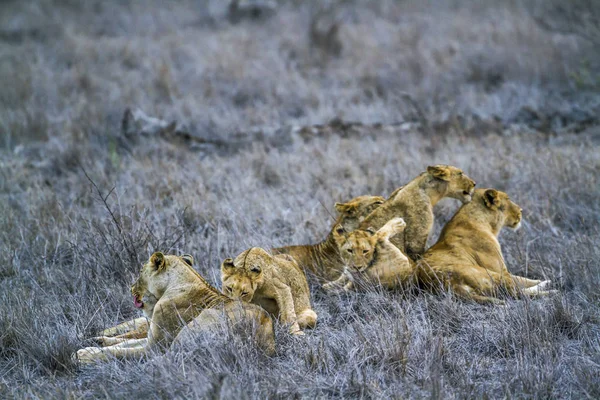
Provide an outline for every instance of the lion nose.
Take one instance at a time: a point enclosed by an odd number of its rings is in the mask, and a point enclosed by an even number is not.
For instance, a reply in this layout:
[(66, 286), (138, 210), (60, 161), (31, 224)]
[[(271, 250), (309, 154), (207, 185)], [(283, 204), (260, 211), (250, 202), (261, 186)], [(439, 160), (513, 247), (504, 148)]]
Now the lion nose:
[(476, 186), (476, 182), (474, 181), (472, 181), (473, 185), (474, 188)]

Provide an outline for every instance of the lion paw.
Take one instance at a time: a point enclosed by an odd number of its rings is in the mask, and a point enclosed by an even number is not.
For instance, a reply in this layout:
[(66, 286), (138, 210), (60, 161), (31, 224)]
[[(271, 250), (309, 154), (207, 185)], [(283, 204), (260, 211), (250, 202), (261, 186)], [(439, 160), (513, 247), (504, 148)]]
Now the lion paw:
[(77, 351), (76, 356), (77, 361), (82, 364), (89, 364), (97, 361), (101, 359), (105, 358), (102, 349), (97, 347), (87, 347)]
[(406, 223), (403, 218), (394, 218), (387, 223), (390, 224), (391, 229), (396, 232), (400, 232), (404, 230), (406, 226)]
[(542, 290), (546, 290), (546, 286), (547, 287), (551, 284), (551, 280), (544, 280), (546, 281), (542, 281), (535, 286), (537, 289)]

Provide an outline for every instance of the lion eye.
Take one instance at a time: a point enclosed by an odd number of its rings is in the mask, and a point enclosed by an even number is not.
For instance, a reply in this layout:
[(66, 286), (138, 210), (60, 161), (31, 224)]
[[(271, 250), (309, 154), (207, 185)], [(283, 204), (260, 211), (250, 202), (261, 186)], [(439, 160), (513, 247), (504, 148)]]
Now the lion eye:
[(370, 251), (366, 249), (364, 250), (363, 251), (363, 255), (367, 254), (367, 253)]
[(347, 249), (347, 252), (351, 254), (353, 253), (353, 250), (351, 249)]
[(226, 287), (225, 290), (230, 293), (232, 292), (232, 288), (228, 287)]
[(248, 292), (244, 291), (240, 294), (243, 296), (249, 295), (248, 294)]

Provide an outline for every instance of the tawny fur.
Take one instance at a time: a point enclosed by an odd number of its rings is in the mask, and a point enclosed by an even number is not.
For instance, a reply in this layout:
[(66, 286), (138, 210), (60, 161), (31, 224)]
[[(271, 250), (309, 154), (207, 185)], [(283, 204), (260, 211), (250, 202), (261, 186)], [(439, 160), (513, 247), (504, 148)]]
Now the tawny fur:
[(338, 213), (338, 216), (330, 232), (327, 236), (325, 240), (317, 244), (309, 245), (299, 245), (276, 248), (271, 250), (273, 254), (289, 254), (297, 261), (298, 265), (306, 271), (310, 271), (319, 278), (325, 281), (329, 281), (336, 278), (343, 270), (343, 263), (338, 251), (338, 247), (333, 236), (333, 231), (336, 226), (340, 225), (348, 232), (357, 228), (364, 218), (386, 201), (383, 197), (366, 195), (356, 197), (345, 203), (335, 203), (335, 208)]
[(337, 280), (324, 285), (324, 290), (333, 291), (340, 289), (348, 291), (356, 287), (355, 282), (359, 281), (381, 286), (388, 289), (393, 289), (403, 285), (407, 285), (413, 283), (415, 270), (413, 262), (393, 244), (390, 242), (390, 238), (403, 232), (407, 225), (402, 218), (394, 218), (388, 222), (376, 232), (370, 231), (356, 230), (350, 233), (334, 232), (335, 238), (345, 265), (344, 271)]
[(441, 288), (452, 291), (463, 298), (483, 303), (503, 303), (497, 297), (500, 291), (514, 297), (520, 297), (524, 295), (547, 295), (554, 291), (543, 290), (549, 281), (534, 280), (510, 274), (505, 264), (497, 237), (501, 229), (505, 226), (516, 229), (520, 226), (522, 214), (521, 208), (509, 199), (506, 193), (492, 189), (477, 189), (471, 202), (462, 206), (443, 229), (438, 240), (423, 256), (417, 265), (418, 279), (424, 287), (435, 290)]
[(273, 255), (261, 248), (254, 247), (243, 252), (234, 259), (229, 258), (223, 261), (221, 268), (221, 276), (224, 293), (247, 302), (259, 305), (273, 315), (278, 316), (281, 322), (290, 325), (290, 332), (294, 334), (303, 334), (302, 329), (311, 328), (316, 325), (317, 315), (312, 309), (308, 284), (304, 272), (298, 265), (294, 259), (288, 255)]
[(465, 203), (469, 203), (476, 183), (458, 168), (445, 165), (428, 166), (426, 171), (401, 188), (397, 189), (384, 203), (365, 218), (359, 225), (359, 229), (365, 230), (369, 228), (378, 229), (394, 217), (400, 217), (404, 219), (407, 225), (404, 234), (397, 235), (390, 240), (401, 250), (413, 260), (418, 259), (424, 252), (427, 240), (434, 221), (433, 206), (444, 197), (456, 198)]
[[(275, 350), (274, 333), (272, 321), (266, 311), (255, 305), (238, 302), (223, 294), (209, 284), (193, 269), (188, 261), (181, 257), (159, 253), (153, 254), (143, 267), (139, 277), (131, 289), (137, 303), (150, 321), (147, 338), (128, 340), (123, 340), (111, 346), (101, 348), (91, 347), (80, 349), (77, 353), (78, 360), (83, 363), (93, 362), (106, 359), (110, 356), (121, 358), (137, 358), (145, 355), (148, 350), (158, 349), (163, 350), (168, 348), (175, 342), (180, 343), (183, 337), (187, 337), (194, 331), (212, 330), (216, 326), (217, 320), (228, 320), (233, 323), (244, 322), (254, 324), (256, 331), (255, 337), (258, 345), (271, 355)], [(120, 325), (126, 329), (126, 324)]]

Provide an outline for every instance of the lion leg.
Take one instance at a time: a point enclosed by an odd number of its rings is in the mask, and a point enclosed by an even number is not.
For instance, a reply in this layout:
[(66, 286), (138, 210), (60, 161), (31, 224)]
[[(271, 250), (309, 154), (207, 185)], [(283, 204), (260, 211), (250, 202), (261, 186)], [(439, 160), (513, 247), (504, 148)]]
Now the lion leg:
[[(129, 333), (135, 331), (139, 335), (143, 333), (145, 337), (148, 331), (149, 323), (147, 317), (141, 317), (128, 321), (127, 321), (113, 327), (102, 330), (98, 335), (100, 337), (112, 337)], [(133, 338), (141, 338), (139, 337), (130, 337)]]
[[(532, 297), (549, 295), (557, 292), (558, 291), (546, 290), (543, 289), (550, 283), (546, 281), (540, 282), (535, 286), (523, 288), (524, 281), (522, 279), (526, 281), (532, 281), (525, 278), (520, 277), (505, 273), (499, 273), (492, 271), (487, 270), (481, 272), (481, 276), (487, 275), (488, 279), (492, 282), (493, 287), (489, 287), (483, 288), (483, 291), (491, 291), (495, 292), (495, 288), (500, 288), (506, 291), (511, 296), (515, 298), (521, 298), (523, 295)], [(479, 279), (483, 282), (485, 280)]]
[(461, 285), (452, 285), (451, 287), (454, 293), (460, 297), (466, 300), (471, 300), (481, 304), (488, 304), (501, 305), (505, 304), (505, 301), (497, 298), (478, 294), (473, 292), (469, 286)]
[(546, 288), (550, 283), (550, 281), (543, 281), (538, 284), (538, 285), (531, 287), (523, 289), (523, 293), (531, 297), (540, 297), (552, 295), (558, 293), (558, 290), (546, 290)]
[[(149, 323), (147, 317), (141, 317), (118, 325), (114, 327), (106, 329), (100, 332), (101, 335), (91, 338), (104, 347), (124, 342), (124, 341), (132, 339), (139, 339), (146, 338), (148, 335)], [(120, 334), (117, 332), (124, 332)]]
[(131, 340), (130, 338), (116, 337), (101, 336), (97, 337), (94, 337), (91, 339), (98, 343), (101, 347), (106, 347), (115, 345), (126, 342), (126, 341)]
[(281, 322), (286, 324), (290, 324), (290, 333), (298, 335), (302, 335), (304, 334), (300, 328), (297, 321), (297, 317), (295, 311), (293, 297), (289, 286), (282, 286), (284, 287), (279, 287), (275, 294), (277, 303), (279, 307), (280, 313)]
[[(404, 233), (404, 247), (399, 247), (399, 249), (412, 259), (415, 260), (421, 257), (425, 251), (427, 239), (433, 223), (433, 217), (428, 215), (425, 221), (421, 221), (419, 222), (425, 226), (416, 226), (407, 222), (407, 226)], [(398, 235), (392, 239), (392, 243), (396, 244), (396, 240), (401, 235)]]
[(111, 356), (119, 359), (134, 358), (145, 356), (148, 345), (148, 339), (132, 339), (116, 345), (102, 348), (96, 347), (88, 347), (78, 350), (76, 354), (76, 359), (83, 364), (89, 364), (100, 361), (107, 361)]
[[(515, 275), (511, 275), (512, 279), (516, 282), (519, 287), (524, 288), (528, 288), (536, 286), (542, 283), (543, 283), (543, 282), (539, 280), (535, 280)], [(550, 283), (550, 281), (545, 281), (544, 286)]]
[(270, 356), (274, 354), (276, 350), (275, 335), (272, 319), (267, 312), (258, 309), (257, 321), (258, 319), (258, 326), (256, 334), (256, 339), (258, 347), (264, 351), (266, 355)]

